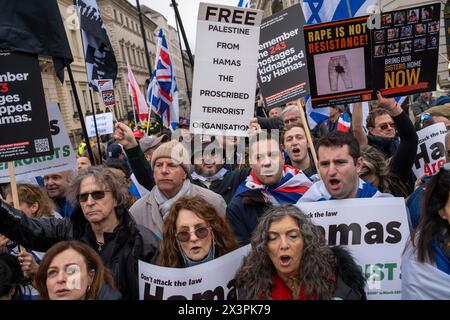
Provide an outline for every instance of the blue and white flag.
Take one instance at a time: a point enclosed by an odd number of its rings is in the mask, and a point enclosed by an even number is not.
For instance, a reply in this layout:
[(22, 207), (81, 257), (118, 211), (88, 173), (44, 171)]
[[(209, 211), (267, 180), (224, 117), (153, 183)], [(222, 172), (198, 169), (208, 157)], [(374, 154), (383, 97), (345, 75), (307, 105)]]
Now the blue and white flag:
[(162, 119), (164, 126), (174, 131), (179, 121), (179, 114), (178, 91), (173, 66), (170, 59), (169, 52), (166, 40), (163, 34), (163, 30), (161, 27), (158, 37), (158, 43), (156, 61), (156, 67), (151, 76), (148, 91), (147, 100), (155, 113), (159, 115)]
[(237, 7), (238, 5), (238, 7), (249, 8), (251, 7), (251, 0), (239, 0)]
[(96, 80), (105, 79), (111, 79), (115, 82), (117, 75), (117, 64), (113, 50), (101, 17), (97, 4), (95, 0), (77, 0), (77, 7), (80, 13), (80, 25), (82, 36), (84, 49), (84, 53), (86, 64), (86, 68), (88, 76), (89, 86), (96, 91), (98, 91)]
[[(372, 5), (378, 4), (378, 0), (308, 0), (304, 0), (302, 7), (306, 22), (306, 24), (313, 24), (345, 19), (354, 17), (363, 16), (368, 14), (367, 9)], [(347, 7), (349, 3), (350, 8)]]
[(329, 118), (329, 107), (319, 108), (314, 108), (313, 110), (311, 102), (310, 95), (306, 95), (308, 96), (305, 96), (305, 100), (307, 119), (310, 129), (314, 129), (316, 126)]

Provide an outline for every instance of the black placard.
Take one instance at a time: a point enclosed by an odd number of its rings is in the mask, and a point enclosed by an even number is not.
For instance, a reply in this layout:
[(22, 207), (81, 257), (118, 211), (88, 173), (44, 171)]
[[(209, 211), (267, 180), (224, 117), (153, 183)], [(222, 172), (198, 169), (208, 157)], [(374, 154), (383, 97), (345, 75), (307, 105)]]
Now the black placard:
[(261, 26), (258, 65), (258, 79), (262, 95), (268, 108), (282, 105), (290, 101), (304, 96), (309, 94), (309, 84), (305, 53), (304, 36), (302, 31), (305, 21), (300, 3), (271, 16), (263, 20)]
[(53, 147), (42, 82), (38, 59), (37, 55), (13, 52), (0, 52), (0, 161), (3, 162), (53, 154)]

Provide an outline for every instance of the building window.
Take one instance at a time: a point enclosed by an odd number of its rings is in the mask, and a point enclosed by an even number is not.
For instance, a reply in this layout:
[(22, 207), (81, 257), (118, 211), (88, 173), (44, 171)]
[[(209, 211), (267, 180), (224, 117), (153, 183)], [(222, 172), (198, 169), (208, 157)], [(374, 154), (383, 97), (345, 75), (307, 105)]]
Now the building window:
[(117, 20), (117, 12), (114, 8), (113, 10), (114, 16), (114, 20), (118, 21)]
[(79, 55), (78, 40), (80, 39), (78, 35), (77, 34), (76, 30), (71, 30), (71, 34), (72, 46), (74, 54), (74, 55), (78, 56)]
[(132, 61), (131, 60), (130, 49), (131, 48), (127, 47), (127, 52), (128, 56), (127, 60), (129, 64), (130, 63), (131, 65)]
[(73, 111), (73, 118), (78, 118), (79, 116), (76, 106), (74, 95), (72, 90), (69, 90), (71, 98), (71, 100)]
[(124, 45), (122, 42), (120, 45), (121, 49), (122, 59), (126, 61), (126, 58), (124, 49)]
[(89, 110), (88, 103), (87, 94), (86, 90), (82, 90), (82, 92), (84, 103), (85, 110)]
[(127, 16), (126, 19), (126, 25), (129, 29), (129, 20)]
[(120, 23), (123, 24), (123, 16), (121, 12), (120, 15)]

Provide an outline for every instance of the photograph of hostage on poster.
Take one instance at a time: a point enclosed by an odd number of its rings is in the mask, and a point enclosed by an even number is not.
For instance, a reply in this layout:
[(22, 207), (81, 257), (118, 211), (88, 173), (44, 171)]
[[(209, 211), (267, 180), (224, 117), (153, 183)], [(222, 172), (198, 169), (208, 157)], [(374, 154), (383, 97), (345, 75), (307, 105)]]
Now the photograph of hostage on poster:
[[(375, 90), (371, 99), (376, 99), (375, 91), (380, 91), (384, 97), (393, 97), (401, 95), (408, 95), (436, 90), (436, 86), (439, 42), (440, 3), (385, 13), (391, 17), (378, 29), (371, 29), (372, 53), (373, 86)], [(387, 37), (382, 40), (380, 35), (387, 31)], [(386, 46), (385, 52), (381, 53), (380, 47)]]
[(296, 4), (267, 18), (262, 20), (261, 27), (258, 63), (258, 79), (262, 95), (267, 108), (284, 105), (289, 101), (303, 97), (309, 93), (309, 82), (307, 70), (305, 51), (304, 36), (302, 29), (305, 23), (305, 19), (300, 4)]
[[(312, 106), (316, 108), (371, 100), (370, 63), (369, 29), (367, 27), (367, 16), (357, 18), (304, 26), (305, 45), (306, 47)], [(379, 39), (384, 38), (384, 34), (378, 34)]]
[(41, 76), (41, 71), (37, 55), (15, 52), (1, 52), (0, 57), (0, 162), (3, 162), (49, 155), (53, 154), (53, 144), (49, 124), (46, 104)]

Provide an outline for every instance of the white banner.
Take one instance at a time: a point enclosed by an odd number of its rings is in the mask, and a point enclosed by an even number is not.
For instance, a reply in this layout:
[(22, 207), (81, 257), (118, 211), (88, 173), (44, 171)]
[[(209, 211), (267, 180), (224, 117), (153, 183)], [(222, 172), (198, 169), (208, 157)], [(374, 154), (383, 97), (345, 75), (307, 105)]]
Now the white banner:
[(171, 300), (175, 299), (198, 300), (232, 300), (236, 299), (236, 290), (234, 282), (234, 277), (236, 272), (242, 264), (243, 258), (247, 255), (250, 250), (250, 245), (247, 245), (223, 256), (206, 263), (187, 268), (167, 268), (154, 265), (139, 261), (139, 296), (140, 300)]
[(194, 133), (218, 135), (246, 136), (250, 119), (254, 116), (259, 36), (262, 11), (253, 9), (247, 9), (228, 6), (221, 6), (213, 4), (200, 3), (198, 18), (195, 57), (194, 77), (192, 95), (190, 131)]
[(363, 274), (367, 280), (366, 291), (368, 300), (392, 300), (401, 298), (401, 256), (409, 235), (409, 229), (406, 210), (403, 198), (370, 198), (366, 199), (358, 199), (336, 200), (307, 203), (300, 203), (299, 208), (312, 219), (314, 223), (322, 227), (329, 245), (345, 245), (352, 254), (357, 264), (361, 267)]
[[(27, 181), (27, 182), (37, 176), (41, 176), (52, 173), (68, 170), (76, 170), (77, 166), (75, 152), (73, 149), (61, 116), (58, 104), (54, 102), (49, 102), (47, 106), (50, 128), (54, 147), (54, 151), (53, 155), (18, 160), (14, 161), (15, 165), (15, 173), (17, 181)], [(7, 162), (0, 162), (0, 183), (9, 183), (8, 164)]]
[(417, 178), (425, 174), (432, 176), (438, 172), (441, 165), (446, 162), (445, 141), (445, 137), (447, 130), (444, 123), (437, 123), (416, 132), (419, 140), (415, 162), (412, 169)]
[[(107, 134), (112, 134), (114, 131), (113, 120), (113, 116), (111, 112), (107, 112), (109, 113), (96, 114), (97, 131), (98, 131), (99, 136)], [(92, 115), (88, 116), (86, 116), (86, 124), (88, 135), (88, 137), (95, 137), (96, 135), (94, 121), (94, 119)]]

